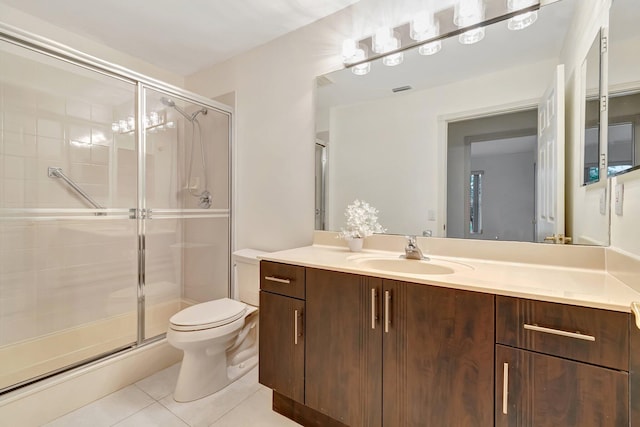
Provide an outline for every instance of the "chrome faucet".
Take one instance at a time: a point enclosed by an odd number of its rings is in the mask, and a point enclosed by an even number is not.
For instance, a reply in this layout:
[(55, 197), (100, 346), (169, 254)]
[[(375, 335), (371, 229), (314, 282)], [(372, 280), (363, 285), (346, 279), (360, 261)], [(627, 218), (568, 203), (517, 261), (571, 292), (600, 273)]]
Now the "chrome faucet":
[(422, 260), (428, 260), (428, 258), (424, 255), (422, 251), (417, 244), (417, 240), (416, 236), (407, 236), (407, 244), (405, 248), (405, 259)]

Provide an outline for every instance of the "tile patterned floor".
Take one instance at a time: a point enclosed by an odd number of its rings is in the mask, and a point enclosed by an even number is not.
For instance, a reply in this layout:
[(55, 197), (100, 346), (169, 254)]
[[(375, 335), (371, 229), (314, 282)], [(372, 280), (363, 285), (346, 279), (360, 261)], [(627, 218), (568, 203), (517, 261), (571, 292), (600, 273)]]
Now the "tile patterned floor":
[(181, 403), (173, 401), (172, 394), (180, 365), (176, 364), (132, 385), (46, 424), (46, 427), (100, 427), (104, 426), (127, 427), (266, 427), (292, 427), (300, 425), (271, 411), (271, 391), (258, 383), (258, 373), (256, 368), (237, 381), (215, 394), (193, 402)]

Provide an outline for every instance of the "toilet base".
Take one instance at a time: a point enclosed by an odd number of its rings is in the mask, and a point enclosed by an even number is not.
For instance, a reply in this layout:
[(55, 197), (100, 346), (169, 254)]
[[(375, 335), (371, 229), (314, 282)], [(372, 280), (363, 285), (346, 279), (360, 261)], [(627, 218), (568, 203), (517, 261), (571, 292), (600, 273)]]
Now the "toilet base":
[(221, 374), (217, 369), (213, 369), (208, 372), (203, 373), (201, 369), (193, 369), (193, 368), (202, 366), (194, 363), (190, 363), (185, 353), (181, 366), (173, 397), (176, 402), (188, 402), (200, 399), (215, 393), (223, 389), (243, 376), (255, 367), (258, 363), (258, 356), (256, 355), (236, 365), (226, 367), (226, 357), (223, 353), (220, 358), (215, 358), (210, 361), (215, 365), (227, 371)]

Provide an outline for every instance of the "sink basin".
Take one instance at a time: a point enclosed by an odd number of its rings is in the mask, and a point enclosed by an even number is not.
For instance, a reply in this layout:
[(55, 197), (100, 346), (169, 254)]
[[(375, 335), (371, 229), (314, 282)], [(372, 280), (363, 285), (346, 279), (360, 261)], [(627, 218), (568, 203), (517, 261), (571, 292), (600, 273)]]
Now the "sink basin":
[(397, 273), (416, 274), (434, 275), (451, 274), (455, 272), (454, 268), (446, 265), (442, 265), (441, 262), (435, 263), (433, 261), (421, 260), (409, 260), (402, 258), (361, 258), (354, 261), (366, 268), (377, 270)]

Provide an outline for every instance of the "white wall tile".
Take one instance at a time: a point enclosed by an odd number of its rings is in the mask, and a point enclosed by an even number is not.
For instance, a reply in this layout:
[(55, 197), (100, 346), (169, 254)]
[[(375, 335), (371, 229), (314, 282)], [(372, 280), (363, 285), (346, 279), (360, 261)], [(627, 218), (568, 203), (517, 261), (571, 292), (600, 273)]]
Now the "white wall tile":
[(53, 138), (38, 136), (37, 141), (37, 147), (38, 157), (44, 159), (60, 159), (63, 154), (63, 140), (59, 138)]
[(25, 169), (24, 158), (15, 156), (4, 156), (3, 169), (3, 174), (5, 178), (20, 180), (24, 179), (25, 175)]
[(62, 122), (56, 120), (52, 120), (43, 118), (37, 118), (37, 135), (40, 137), (45, 137), (61, 139), (63, 136), (63, 127)]

